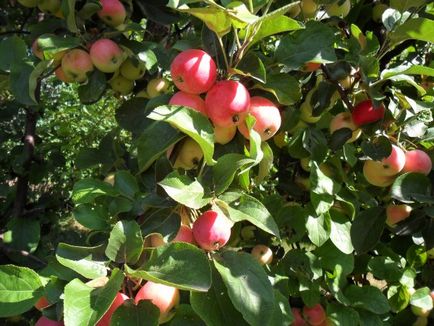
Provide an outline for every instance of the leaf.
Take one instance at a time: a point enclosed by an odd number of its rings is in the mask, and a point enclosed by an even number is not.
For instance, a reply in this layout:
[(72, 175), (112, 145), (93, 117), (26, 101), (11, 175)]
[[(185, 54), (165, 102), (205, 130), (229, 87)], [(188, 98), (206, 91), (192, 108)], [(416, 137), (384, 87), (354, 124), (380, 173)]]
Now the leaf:
[(90, 229), (95, 230), (104, 230), (108, 228), (109, 224), (108, 222), (109, 218), (108, 212), (106, 207), (102, 205), (82, 204), (75, 207), (72, 212), (75, 219), (82, 225)]
[(250, 52), (245, 56), (244, 56), (240, 62), (234, 70), (234, 72), (246, 76), (251, 77), (262, 83), (266, 83), (266, 70), (264, 64), (258, 56), (252, 52)]
[(99, 196), (105, 196), (116, 197), (118, 193), (111, 185), (103, 181), (89, 178), (85, 178), (75, 183), (73, 188), (72, 195), (73, 200), (76, 204), (91, 203)]
[(268, 144), (267, 142), (262, 142), (261, 147), (261, 149), (264, 155), (263, 158), (259, 164), (258, 174), (257, 175), (255, 179), (256, 183), (258, 184), (262, 183), (265, 179), (267, 177), (268, 177), (273, 166), (273, 162), (274, 158), (272, 149), (271, 148)]
[(279, 230), (272, 216), (263, 204), (255, 198), (246, 194), (235, 192), (227, 192), (218, 199), (222, 202), (216, 201), (216, 204), (220, 207), (224, 214), (234, 222), (246, 220), (261, 229), (279, 238)]
[(255, 31), (251, 45), (269, 36), (285, 32), (297, 30), (302, 29), (303, 25), (299, 22), (291, 18), (286, 16), (282, 14), (281, 16), (265, 16), (265, 19), (262, 20), (259, 28)]
[(81, 45), (81, 40), (78, 38), (70, 36), (62, 36), (51, 34), (42, 34), (37, 39), (37, 44), (39, 49), (43, 51), (44, 59), (53, 59), (54, 55), (62, 51), (78, 47)]
[(360, 320), (358, 312), (350, 307), (346, 307), (340, 304), (335, 303), (327, 304), (327, 316), (330, 320), (333, 325), (357, 326), (360, 324)]
[(407, 287), (402, 285), (398, 286), (393, 285), (389, 287), (387, 294), (389, 302), (391, 308), (394, 312), (398, 312), (404, 310), (408, 305), (410, 301), (410, 293)]
[(87, 278), (92, 279), (107, 275), (107, 269), (105, 265), (107, 261), (103, 251), (105, 249), (101, 246), (93, 247), (87, 247), (75, 246), (64, 243), (59, 243), (56, 252), (56, 258), (58, 262), (76, 272)]
[(28, 268), (11, 265), (0, 265), (0, 317), (7, 317), (19, 315), (31, 309), (38, 300), (43, 295), (43, 287), (40, 278), (36, 272)]
[(62, 1), (61, 8), (61, 10), (66, 19), (66, 24), (70, 32), (78, 34), (79, 32), (78, 28), (76, 24), (75, 12), (75, 8), (76, 0), (64, 0), (66, 1)]
[(126, 197), (133, 199), (135, 195), (135, 194), (139, 192), (139, 187), (136, 179), (129, 171), (123, 170), (125, 171), (117, 171), (114, 176), (115, 179), (114, 184), (114, 188), (118, 190), (120, 194), (121, 194)]
[(142, 225), (142, 232), (144, 236), (146, 236), (152, 233), (158, 233), (162, 235), (164, 240), (167, 242), (174, 238), (179, 230), (181, 217), (171, 208), (165, 208), (163, 209), (158, 209), (150, 213), (145, 215)]
[(267, 325), (272, 318), (274, 307), (274, 296), (273, 289), (267, 275), (261, 265), (249, 254), (241, 252), (234, 252), (228, 251), (223, 253), (220, 260), (214, 260), (214, 264), (217, 270), (220, 274), (227, 289), (229, 297), (237, 310), (240, 311), (246, 321), (253, 326), (257, 326)]
[(30, 94), (31, 92), (30, 77), (33, 72), (34, 68), (31, 63), (23, 61), (13, 64), (11, 68), (10, 76), (9, 80), (10, 84), (10, 90), (15, 97), (18, 102), (22, 104), (31, 106), (37, 104), (36, 102)]
[(203, 151), (205, 160), (208, 165), (214, 165), (215, 161), (213, 160), (214, 146), (214, 135), (213, 128), (208, 118), (198, 112), (187, 107), (170, 105), (163, 105), (154, 109), (148, 116), (148, 118), (158, 121), (162, 121), (167, 122), (192, 138), (197, 142)]
[(158, 183), (166, 192), (171, 198), (180, 203), (190, 208), (199, 209), (209, 203), (211, 199), (210, 197), (205, 197), (204, 190), (201, 184), (196, 180), (192, 180), (189, 176), (185, 175), (180, 175), (178, 171), (174, 171), (166, 176), (163, 180)]
[(0, 44), (0, 70), (7, 72), (9, 72), (15, 63), (18, 63), (26, 57), (27, 47), (23, 39), (19, 38), (19, 37), (15, 35), (8, 38), (2, 38)]
[(392, 146), (390, 141), (387, 137), (383, 136), (382, 136), (375, 138), (370, 142), (364, 141), (362, 142), (361, 147), (365, 155), (372, 159), (373, 160), (379, 161), (390, 156), (390, 155), (392, 151)]
[(208, 7), (206, 8), (196, 8), (182, 9), (178, 9), (179, 11), (188, 13), (198, 18), (204, 22), (208, 28), (214, 32), (220, 37), (221, 37), (230, 32), (232, 24), (232, 22), (228, 14), (223, 10), (219, 8), (215, 7)]
[(349, 285), (344, 291), (345, 296), (351, 301), (353, 307), (361, 308), (372, 312), (378, 314), (383, 314), (387, 313), (390, 309), (390, 307), (386, 297), (383, 294), (378, 288), (371, 286), (363, 286)]
[(369, 270), (373, 274), (375, 278), (388, 281), (389, 282), (398, 282), (400, 279), (404, 271), (400, 266), (400, 264), (394, 261), (389, 257), (382, 256), (378, 256), (370, 259), (368, 266)]
[(8, 230), (3, 235), (3, 243), (10, 247), (20, 251), (23, 250), (27, 252), (32, 253), (37, 249), (40, 239), (40, 224), (37, 219), (19, 218), (12, 218), (7, 225)]
[[(171, 326), (206, 326), (206, 325), (202, 319), (197, 315), (190, 305), (186, 304), (180, 304), (176, 309), (176, 313), (175, 315), (168, 325)], [(193, 293), (195, 292), (190, 292)]]
[(413, 39), (430, 43), (434, 43), (434, 21), (427, 18), (422, 18), (420, 17), (407, 20), (406, 22), (396, 28), (389, 36), (391, 43), (391, 48), (404, 41), (409, 39)]
[(424, 309), (429, 311), (433, 309), (433, 301), (430, 295), (431, 290), (427, 287), (423, 287), (418, 289), (412, 294), (410, 301), (411, 305), (414, 306)]
[(109, 280), (105, 286), (96, 288), (91, 287), (85, 284), (80, 279), (74, 279), (65, 286), (64, 293), (64, 320), (66, 326), (85, 325), (95, 325), (102, 317), (109, 308), (114, 300), (116, 295), (120, 289), (124, 279), (124, 275), (119, 269), (115, 268), (112, 272)]
[(288, 298), (283, 295), (280, 291), (275, 289), (274, 292), (275, 302), (275, 306), (273, 312), (273, 316), (269, 324), (274, 326), (274, 325), (278, 326), (279, 325), (283, 326), (292, 325), (294, 318), (291, 308), (288, 301)]
[(331, 228), (330, 239), (337, 248), (341, 251), (346, 254), (351, 254), (354, 250), (351, 239), (351, 223), (344, 214), (341, 214), (333, 210), (330, 211), (331, 219)]
[(402, 66), (395, 67), (391, 69), (386, 69), (381, 72), (381, 79), (384, 80), (394, 76), (403, 74), (404, 75), (424, 75), (433, 77), (434, 75), (434, 68), (426, 67), (428, 66), (414, 65), (409, 66), (407, 65), (400, 65)]
[(152, 250), (149, 260), (142, 266), (138, 269), (134, 270), (126, 266), (126, 272), (129, 276), (142, 278), (151, 281), (171, 286), (176, 287), (182, 290), (193, 291), (207, 291), (211, 285), (211, 274), (209, 262), (204, 252), (195, 246), (187, 243), (180, 242), (178, 243), (170, 243)]
[(391, 190), (391, 197), (405, 203), (424, 202), (425, 200), (430, 203), (432, 202), (431, 187), (431, 183), (429, 179), (425, 175), (418, 173), (406, 173), (397, 177), (392, 185)]
[(124, 129), (132, 132), (135, 134), (139, 134), (149, 127), (153, 124), (152, 120), (146, 118), (149, 112), (146, 108), (148, 102), (143, 98), (135, 97), (124, 102), (116, 109), (115, 116), (116, 120), (120, 127)]
[(105, 252), (106, 256), (117, 263), (126, 263), (133, 264), (137, 262), (141, 254), (143, 246), (143, 240), (140, 228), (136, 221), (133, 220), (129, 221), (124, 220), (117, 222), (111, 232)]
[(375, 247), (380, 238), (384, 228), (386, 217), (383, 207), (373, 207), (359, 213), (356, 217), (352, 224), (351, 229), (351, 237), (354, 248), (358, 254), (367, 252), (368, 251)]
[(137, 304), (132, 300), (127, 300), (120, 307), (115, 310), (112, 316), (110, 323), (111, 326), (120, 326), (124, 325), (131, 326), (156, 326), (160, 323), (158, 323), (160, 312), (157, 306), (153, 304), (150, 300), (140, 300)]
[(315, 245), (319, 247), (323, 245), (330, 237), (330, 228), (329, 223), (323, 215), (318, 216), (314, 216), (310, 213), (306, 222), (306, 227), (310, 241)]
[(323, 269), (333, 272), (336, 266), (340, 266), (342, 270), (342, 274), (345, 276), (353, 272), (354, 266), (354, 256), (351, 254), (345, 254), (340, 251), (331, 241), (327, 241), (324, 245), (320, 247), (315, 249), (314, 253), (319, 259), (320, 264)]
[(86, 104), (91, 104), (97, 102), (103, 95), (107, 85), (106, 77), (104, 73), (96, 69), (90, 74), (90, 75), (86, 84), (79, 86), (77, 91), (80, 99), (81, 103)]
[(264, 85), (260, 84), (255, 85), (255, 88), (259, 88), (271, 93), (275, 96), (279, 103), (283, 105), (292, 105), (297, 102), (301, 99), (301, 87), (299, 81), (294, 77), (288, 74), (280, 73), (276, 74), (267, 74), (267, 81)]

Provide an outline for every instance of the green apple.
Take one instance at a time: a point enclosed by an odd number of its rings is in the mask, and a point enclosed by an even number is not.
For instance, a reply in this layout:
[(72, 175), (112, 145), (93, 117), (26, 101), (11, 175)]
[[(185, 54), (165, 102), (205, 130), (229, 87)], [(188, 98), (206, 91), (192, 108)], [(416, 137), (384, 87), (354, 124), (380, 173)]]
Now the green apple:
[(127, 95), (127, 94), (131, 93), (134, 87), (134, 81), (129, 80), (122, 76), (123, 75), (118, 75), (110, 80), (109, 83), (111, 87), (114, 91), (119, 93), (123, 95)]
[(125, 60), (122, 64), (120, 68), (120, 73), (126, 78), (130, 80), (135, 80), (139, 79), (143, 77), (146, 71), (145, 63), (141, 61), (134, 57), (130, 57)]

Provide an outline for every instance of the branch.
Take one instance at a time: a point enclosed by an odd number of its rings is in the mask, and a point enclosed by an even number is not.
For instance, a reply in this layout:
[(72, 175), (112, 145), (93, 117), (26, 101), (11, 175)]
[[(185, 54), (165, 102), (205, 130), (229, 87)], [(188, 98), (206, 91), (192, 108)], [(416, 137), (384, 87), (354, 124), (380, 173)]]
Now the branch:
[(28, 251), (11, 248), (4, 244), (2, 235), (0, 235), (0, 251), (6, 254), (6, 255), (11, 254), (17, 254), (27, 258), (44, 267), (48, 264), (47, 263), (36, 256), (28, 252)]
[(341, 98), (349, 110), (351, 111), (353, 110), (353, 106), (347, 95), (346, 91), (339, 82), (335, 80), (330, 77), (330, 73), (327, 66), (323, 64), (321, 64), (321, 68), (327, 80), (328, 80), (333, 83), (336, 87), (339, 93)]

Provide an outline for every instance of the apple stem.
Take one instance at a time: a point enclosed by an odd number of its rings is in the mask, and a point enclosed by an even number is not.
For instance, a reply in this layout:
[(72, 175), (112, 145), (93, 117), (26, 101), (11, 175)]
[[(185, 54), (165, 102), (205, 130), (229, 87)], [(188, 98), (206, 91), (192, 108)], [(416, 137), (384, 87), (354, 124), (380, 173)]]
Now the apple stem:
[(226, 53), (223, 43), (222, 38), (218, 35), (217, 34), (217, 38), (219, 42), (219, 44), (221, 48), (225, 64), (226, 68), (226, 71), (228, 71), (230, 66), (229, 65), (228, 59)]

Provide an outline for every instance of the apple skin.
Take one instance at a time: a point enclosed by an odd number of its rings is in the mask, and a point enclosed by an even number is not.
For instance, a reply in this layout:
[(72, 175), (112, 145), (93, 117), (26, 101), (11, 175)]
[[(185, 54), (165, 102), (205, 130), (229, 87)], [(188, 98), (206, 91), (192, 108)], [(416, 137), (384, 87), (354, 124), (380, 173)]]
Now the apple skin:
[(371, 100), (366, 100), (357, 104), (354, 108), (352, 112), (352, 117), (354, 122), (357, 126), (361, 126), (375, 122), (380, 120), (384, 118), (385, 110), (383, 105), (375, 109)]
[(377, 161), (367, 160), (369, 161), (365, 161), (363, 168), (363, 173), (365, 177), (368, 182), (369, 183), (375, 186), (381, 187), (385, 187), (389, 186), (393, 183), (395, 179), (395, 175), (389, 176), (382, 174), (382, 172), (384, 169), (382, 163)]
[(262, 265), (267, 265), (271, 263), (273, 259), (273, 253), (271, 249), (267, 246), (260, 244), (259, 244), (254, 247), (253, 248), (251, 252), (252, 256)]
[(295, 6), (294, 6), (289, 9), (287, 13), (291, 18), (295, 18), (296, 17), (300, 14), (301, 10), (301, 8), (299, 4)]
[(41, 311), (47, 307), (50, 307), (48, 306), (52, 305), (47, 299), (45, 296), (43, 296), (35, 303), (34, 307), (38, 310)]
[(160, 312), (159, 323), (160, 324), (164, 323), (170, 320), (175, 315), (174, 308), (179, 304), (180, 298), (179, 290), (176, 288), (153, 282), (149, 281), (137, 292), (135, 299), (136, 304), (142, 300), (151, 300), (152, 303), (159, 308)]
[(18, 0), (18, 4), (19, 3), (23, 6), (29, 8), (33, 8), (37, 7), (38, 3), (38, 0)]
[(119, 69), (121, 74), (126, 78), (130, 80), (137, 80), (143, 77), (146, 71), (146, 69), (145, 64), (141, 61), (135, 58), (127, 58), (121, 65)]
[(44, 59), (43, 51), (39, 48), (38, 43), (38, 39), (35, 39), (32, 44), (31, 48), (32, 52), (34, 55), (35, 56), (41, 60), (45, 60)]
[(154, 98), (163, 94), (164, 93), (166, 93), (169, 87), (169, 83), (166, 79), (162, 78), (156, 78), (150, 80), (147, 85), (146, 91), (148, 95), (150, 98)]
[(337, 130), (344, 128), (348, 128), (348, 129), (352, 130), (352, 137), (345, 142), (347, 143), (351, 143), (357, 140), (360, 136), (362, 132), (355, 124), (352, 119), (352, 117), (351, 113), (347, 112), (342, 112), (338, 114), (331, 120), (329, 127), (330, 133), (331, 134), (332, 134)]
[(291, 308), (292, 313), (294, 317), (294, 321), (292, 322), (291, 326), (306, 326), (307, 324), (305, 320), (303, 318), (301, 311), (301, 309), (297, 308)]
[(61, 66), (64, 73), (67, 78), (75, 82), (85, 82), (87, 79), (87, 74), (93, 71), (94, 67), (91, 59), (89, 54), (85, 51), (80, 49), (72, 49), (63, 56)]
[(110, 26), (115, 27), (121, 25), (125, 21), (126, 15), (126, 11), (124, 5), (118, 0), (100, 0), (100, 4), (102, 5), (102, 9), (97, 13), (100, 19), (105, 23)]
[(198, 143), (191, 138), (187, 138), (182, 145), (182, 147), (178, 155), (174, 164), (174, 168), (182, 168), (186, 170), (190, 170), (197, 167), (199, 163), (203, 157), (203, 153), (201, 148)]
[(326, 314), (321, 304), (317, 304), (311, 307), (305, 306), (303, 308), (303, 314), (304, 316), (306, 321), (311, 325), (315, 326), (317, 325), (321, 325), (326, 319)]
[(219, 144), (224, 145), (228, 143), (234, 138), (236, 134), (237, 128), (235, 125), (232, 125), (228, 127), (215, 126), (214, 129), (214, 142)]
[(90, 49), (90, 55), (92, 62), (96, 68), (103, 72), (108, 73), (112, 73), (119, 69), (124, 59), (124, 55), (122, 50), (116, 43), (109, 39), (100, 39), (93, 43)]
[(312, 72), (318, 70), (321, 66), (321, 64), (316, 62), (306, 62), (302, 68), (302, 70), (305, 72)]
[(417, 173), (421, 173), (427, 175), (431, 172), (432, 168), (432, 162), (429, 156), (424, 151), (416, 149), (417, 150), (410, 150), (405, 153), (405, 164), (402, 170), (403, 173), (410, 172)]
[(61, 4), (61, 1), (59, 0), (38, 0), (38, 8), (43, 12), (54, 14), (58, 12), (60, 8)]
[(132, 92), (132, 91), (134, 87), (134, 81), (127, 79), (121, 75), (118, 75), (110, 80), (109, 83), (112, 89), (116, 92), (121, 94), (122, 95), (127, 95)]
[(74, 82), (73, 81), (73, 80), (67, 77), (64, 72), (61, 66), (60, 66), (55, 70), (55, 74), (57, 78), (63, 82), (68, 83)]
[(391, 204), (389, 204), (386, 208), (386, 215), (387, 217), (386, 222), (389, 226), (393, 226), (403, 220), (409, 217), (411, 213), (412, 209), (412, 207), (408, 205), (404, 204), (397, 205)]
[(194, 237), (196, 241), (202, 249), (209, 251), (217, 250), (224, 246), (228, 241), (231, 235), (231, 225), (228, 219), (224, 216), (220, 214), (215, 211), (210, 210), (205, 212), (200, 216), (196, 220), (193, 224), (192, 228)]
[(411, 311), (412, 311), (414, 315), (421, 317), (425, 317), (425, 318), (429, 316), (431, 311), (431, 310), (424, 309), (416, 306), (411, 305)]
[(186, 225), (181, 225), (179, 230), (176, 236), (172, 241), (173, 242), (185, 242), (189, 243), (194, 244), (196, 243), (193, 234), (192, 229)]
[(114, 300), (111, 305), (107, 311), (99, 321), (96, 325), (97, 326), (109, 326), (111, 321), (112, 316), (116, 309), (123, 305), (124, 301), (128, 300), (129, 298), (128, 296), (122, 293), (118, 292), (115, 297)]
[[(276, 105), (268, 99), (259, 96), (251, 97), (250, 102), (249, 113), (255, 117), (256, 121), (253, 127), (254, 130), (259, 133), (262, 141), (266, 141), (275, 135), (281, 125), (281, 117), (280, 112)], [(243, 136), (247, 139), (249, 139), (249, 131), (244, 121), (242, 123), (238, 125), (238, 129)]]
[(216, 80), (217, 74), (216, 64), (215, 63), (211, 56), (204, 51), (199, 49), (189, 49), (178, 54), (174, 59), (171, 64), (170, 70), (173, 81), (177, 88), (185, 92), (193, 94), (200, 94), (208, 91), (214, 84)]
[(169, 105), (177, 105), (186, 106), (191, 108), (201, 113), (206, 116), (206, 111), (205, 102), (199, 95), (191, 94), (181, 91), (179, 91), (173, 95), (169, 102)]
[(42, 316), (41, 316), (35, 324), (35, 326), (64, 326), (64, 323), (62, 322), (52, 320), (47, 318), (48, 317)]
[(386, 176), (390, 176), (398, 174), (403, 169), (406, 162), (406, 156), (403, 150), (397, 146), (396, 145), (392, 145), (392, 150), (390, 155), (386, 158), (382, 159), (381, 163), (383, 167), (381, 173), (382, 174)]
[(351, 7), (351, 1), (349, 0), (345, 0), (340, 6), (339, 3), (340, 0), (335, 0), (333, 3), (325, 6), (325, 10), (330, 17), (333, 16), (345, 17), (349, 14)]
[(250, 105), (250, 95), (246, 88), (240, 82), (231, 80), (224, 80), (216, 83), (208, 92), (205, 99), (207, 114), (215, 126), (228, 127), (232, 125), (239, 125), (245, 118), (248, 112)]
[(302, 13), (305, 18), (310, 18), (314, 17), (316, 12), (318, 8), (318, 6), (314, 0), (302, 0), (300, 4)]

